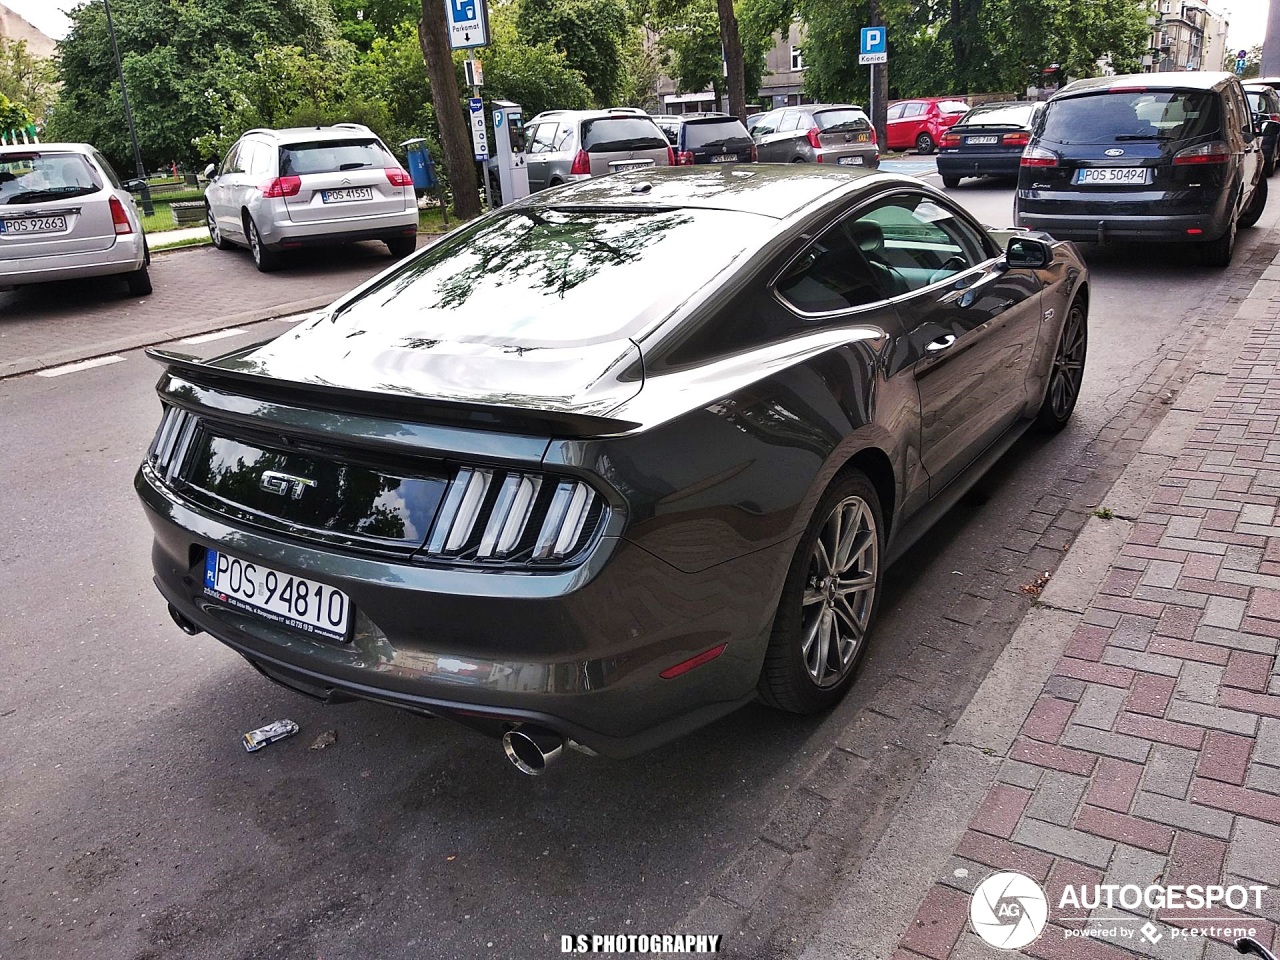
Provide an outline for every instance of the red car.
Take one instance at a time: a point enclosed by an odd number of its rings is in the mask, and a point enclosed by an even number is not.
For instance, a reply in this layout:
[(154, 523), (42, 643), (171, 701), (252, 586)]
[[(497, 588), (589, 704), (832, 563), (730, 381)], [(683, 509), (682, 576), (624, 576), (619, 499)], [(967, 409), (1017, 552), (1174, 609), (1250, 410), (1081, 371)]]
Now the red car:
[(940, 142), (943, 131), (958, 121), (970, 108), (966, 102), (956, 98), (940, 97), (899, 101), (889, 106), (887, 118), (887, 132), (888, 148), (893, 150), (914, 148), (922, 155), (931, 154)]

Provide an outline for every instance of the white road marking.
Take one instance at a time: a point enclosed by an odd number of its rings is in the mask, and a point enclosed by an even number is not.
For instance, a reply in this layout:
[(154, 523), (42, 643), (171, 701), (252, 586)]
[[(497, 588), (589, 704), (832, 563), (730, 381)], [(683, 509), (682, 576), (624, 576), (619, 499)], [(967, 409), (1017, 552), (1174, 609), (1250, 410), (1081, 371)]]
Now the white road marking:
[(49, 378), (93, 368), (112, 364), (124, 361), (125, 357), (117, 355), (110, 355), (37, 371), (36, 376)]
[(184, 344), (198, 344), (217, 340), (242, 334), (246, 332), (243, 328), (228, 328), (220, 331), (185, 338), (179, 341)]

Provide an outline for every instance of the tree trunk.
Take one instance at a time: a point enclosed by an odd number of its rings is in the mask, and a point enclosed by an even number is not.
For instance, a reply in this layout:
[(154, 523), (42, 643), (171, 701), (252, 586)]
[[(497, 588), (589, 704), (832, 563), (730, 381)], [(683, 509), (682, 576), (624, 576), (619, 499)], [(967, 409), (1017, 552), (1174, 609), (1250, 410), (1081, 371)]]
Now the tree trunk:
[(470, 123), (462, 108), (447, 30), (446, 11), (442, 0), (422, 0), (422, 17), (419, 23), (419, 36), (432, 94), (432, 99), (444, 155), (444, 161), (453, 195), (454, 210), (459, 219), (468, 219), (478, 216), (481, 211), (473, 150), (471, 145)]
[(728, 112), (735, 117), (744, 118), (746, 114), (745, 91), (744, 54), (733, 4), (733, 0), (717, 0), (721, 36), (727, 72), (728, 101)]

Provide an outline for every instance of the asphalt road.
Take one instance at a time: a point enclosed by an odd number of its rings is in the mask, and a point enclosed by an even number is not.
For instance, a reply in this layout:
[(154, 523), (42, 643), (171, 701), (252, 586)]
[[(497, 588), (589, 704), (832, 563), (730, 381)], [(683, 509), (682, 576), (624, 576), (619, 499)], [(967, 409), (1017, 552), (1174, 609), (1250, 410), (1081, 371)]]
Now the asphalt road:
[[(912, 682), (935, 692), (939, 714), (955, 715), (981, 679), (994, 652), (934, 674), (928, 650), (958, 626), (946, 616), (960, 600), (967, 572), (998, 568), (1011, 529), (1066, 475), (1190, 323), (1238, 276), (1199, 267), (1189, 255), (1132, 249), (1088, 250), (1095, 286), (1088, 372), (1075, 422), (1054, 440), (1027, 439), (891, 573), (875, 644), (850, 699), (827, 717), (801, 721), (754, 706), (657, 751), (623, 763), (571, 756), (538, 780), (516, 775), (495, 743), (460, 728), (366, 704), (324, 708), (268, 683), (215, 641), (179, 633), (150, 582), (149, 534), (130, 484), (159, 417), (152, 389), (158, 369), (135, 350), (118, 362), (52, 377), (25, 376), (0, 381), (0, 676), (5, 677), (0, 725), (0, 960), (192, 958), (523, 958), (559, 955), (559, 936), (574, 933), (727, 933), (680, 925), (785, 800), (813, 760), (864, 720), (864, 705), (913, 663)], [(976, 183), (952, 192), (989, 224), (1009, 222), (1009, 186)], [(284, 716), (299, 722), (301, 734), (249, 756), (239, 743), (241, 733)], [(828, 904), (817, 887), (797, 913), (767, 918), (782, 939), (799, 937)], [(906, 767), (861, 802), (890, 810), (918, 769)], [(1280, 212), (1280, 204), (1243, 236), (1236, 271)], [(309, 749), (320, 733), (333, 730), (338, 741), (325, 749)], [(254, 326), (246, 337), (284, 328), (278, 323)]]

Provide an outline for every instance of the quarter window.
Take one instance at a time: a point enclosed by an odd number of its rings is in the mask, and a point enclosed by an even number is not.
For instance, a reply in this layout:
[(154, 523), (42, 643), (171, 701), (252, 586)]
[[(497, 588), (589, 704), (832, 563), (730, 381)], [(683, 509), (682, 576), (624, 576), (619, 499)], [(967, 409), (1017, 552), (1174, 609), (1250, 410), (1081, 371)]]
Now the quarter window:
[(794, 110), (788, 110), (783, 113), (781, 121), (778, 127), (779, 132), (795, 131), (799, 117), (799, 112)]
[(528, 152), (532, 154), (551, 152), (553, 147), (553, 140), (558, 124), (553, 123), (541, 123), (534, 127), (529, 141)]

